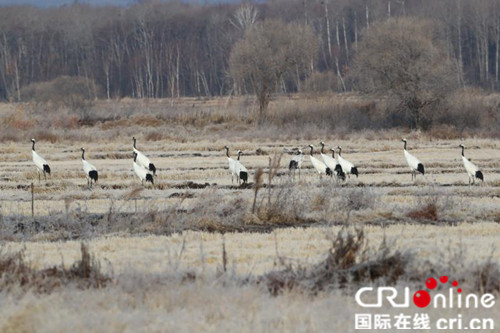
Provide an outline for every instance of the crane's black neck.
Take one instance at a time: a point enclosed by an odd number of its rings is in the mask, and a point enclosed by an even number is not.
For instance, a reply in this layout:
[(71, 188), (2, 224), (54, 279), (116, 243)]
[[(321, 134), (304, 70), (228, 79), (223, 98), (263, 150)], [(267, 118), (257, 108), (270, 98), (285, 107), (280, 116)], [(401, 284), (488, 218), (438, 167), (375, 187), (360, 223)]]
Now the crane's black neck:
[(313, 148), (314, 147), (310, 146), (311, 151), (310, 152), (311, 157), (313, 154)]
[(404, 142), (404, 150), (408, 149), (407, 148), (407, 142), (406, 141), (402, 141)]
[(242, 151), (238, 152), (238, 156), (237, 160), (239, 161), (240, 160), (241, 152)]
[(82, 150), (82, 160), (85, 160), (84, 153), (85, 155), (85, 150)]
[(340, 147), (338, 147), (339, 149), (338, 155), (341, 156), (341, 154), (342, 148)]
[(32, 141), (32, 151), (35, 151), (35, 141)]
[(134, 153), (134, 162), (136, 162), (137, 157), (137, 153)]
[(229, 159), (230, 156), (229, 155), (229, 148), (225, 148), (226, 150), (226, 155)]
[(137, 138), (133, 137), (133, 147), (136, 148), (136, 139)]
[(332, 150), (332, 157), (335, 158), (335, 152), (332, 148), (331, 152)]
[(464, 148), (466, 147), (463, 146), (461, 147), (462, 149), (461, 155), (464, 156)]
[(321, 152), (323, 155), (324, 151), (324, 143), (322, 142), (320, 143), (321, 147)]

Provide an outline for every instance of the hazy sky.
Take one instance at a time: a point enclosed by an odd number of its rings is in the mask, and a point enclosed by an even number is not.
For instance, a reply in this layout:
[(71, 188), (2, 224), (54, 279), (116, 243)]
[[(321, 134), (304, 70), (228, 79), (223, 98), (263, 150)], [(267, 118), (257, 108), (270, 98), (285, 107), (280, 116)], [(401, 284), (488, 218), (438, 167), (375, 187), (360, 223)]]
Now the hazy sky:
[[(33, 5), (42, 7), (59, 6), (65, 4), (69, 4), (74, 2), (74, 0), (0, 0), (0, 5), (10, 5), (19, 4), (17, 5), (26, 4)], [(98, 5), (107, 5), (111, 4), (120, 5), (127, 5), (134, 2), (134, 0), (78, 0), (78, 2), (83, 3), (88, 3)], [(184, 2), (199, 3), (212, 3), (237, 2), (240, 0), (183, 0)]]

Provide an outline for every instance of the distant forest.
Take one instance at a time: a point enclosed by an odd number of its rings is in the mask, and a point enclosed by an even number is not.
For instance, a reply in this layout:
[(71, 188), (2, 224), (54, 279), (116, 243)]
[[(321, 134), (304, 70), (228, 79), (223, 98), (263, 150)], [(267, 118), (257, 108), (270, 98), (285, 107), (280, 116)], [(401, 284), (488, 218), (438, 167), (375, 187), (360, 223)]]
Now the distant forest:
[[(317, 54), (310, 66), (310, 73), (331, 74), (341, 84), (331, 84), (331, 90), (342, 92), (351, 90), (355, 81), (350, 78), (354, 55), (364, 34), (375, 22), (403, 16), (435, 21), (437, 37), (450, 58), (457, 60), (460, 84), (476, 86), (488, 90), (500, 90), (500, 0), (269, 0), (267, 1), (201, 5), (172, 2), (141, 1), (128, 7), (114, 6), (93, 6), (77, 3), (54, 8), (39, 8), (28, 6), (9, 6), (0, 8), (0, 101), (23, 101), (33, 86), (65, 76), (78, 77), (83, 79), (90, 94), (103, 98), (156, 98), (190, 96), (219, 96), (234, 93), (251, 93), (235, 88), (235, 83), (230, 74), (230, 55), (235, 43), (243, 38), (246, 24), (272, 19), (311, 27), (318, 40)], [(283, 76), (276, 90), (284, 93), (299, 92), (308, 86), (302, 82), (306, 76)]]

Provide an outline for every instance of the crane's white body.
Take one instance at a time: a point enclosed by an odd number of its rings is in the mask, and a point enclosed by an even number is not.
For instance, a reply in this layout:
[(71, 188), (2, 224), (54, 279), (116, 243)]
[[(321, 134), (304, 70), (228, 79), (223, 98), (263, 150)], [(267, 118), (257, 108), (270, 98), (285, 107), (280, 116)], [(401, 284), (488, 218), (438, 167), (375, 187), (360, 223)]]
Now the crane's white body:
[(141, 166), (147, 170), (151, 171), (154, 176), (156, 173), (156, 168), (149, 158), (141, 152), (136, 148), (136, 139), (137, 138), (133, 137), (133, 153), (137, 155), (135, 159), (136, 163)]
[(312, 164), (315, 170), (320, 176), (320, 178), (321, 178), (323, 174), (327, 175), (327, 166), (321, 161), (313, 156), (313, 151), (314, 147), (313, 145), (309, 145), (310, 149), (311, 147), (310, 158), (311, 164)]
[(133, 148), (133, 152), (137, 154), (137, 156), (136, 163), (143, 167), (144, 168), (149, 170), (149, 165), (152, 164), (149, 158), (146, 156), (141, 152), (135, 148)]
[(323, 162), (316, 158), (312, 156), (310, 156), (310, 160), (317, 173), (321, 175), (326, 174), (326, 172), (327, 166)]
[(464, 167), (468, 175), (469, 179), (469, 185), (473, 184), (475, 183), (475, 179), (478, 178), (484, 181), (483, 175), (479, 168), (473, 163), (464, 156), (464, 151), (465, 147), (464, 145), (460, 145), (461, 148), (462, 146), (462, 159)]
[(232, 182), (233, 182), (233, 178), (235, 175), (238, 179), (237, 165), (236, 162), (233, 158), (229, 157), (227, 157), (229, 168), (229, 170), (231, 174), (232, 178)]
[(411, 171), (412, 179), (416, 179), (416, 175), (420, 172), (420, 173), (424, 174), (424, 170), (423, 163), (416, 157), (407, 151), (406, 146), (407, 142), (406, 139), (401, 140), (405, 143), (404, 146), (404, 155), (407, 163)]
[(468, 176), (472, 178), (475, 177), (476, 172), (479, 171), (479, 168), (465, 157), (466, 156), (462, 156), (462, 160)]
[(235, 172), (237, 176), (238, 182), (238, 184), (240, 184), (240, 180), (243, 179), (243, 182), (246, 183), (248, 179), (248, 171), (246, 167), (240, 162), (241, 151), (238, 151), (238, 160), (235, 161)]
[(344, 173), (349, 174), (351, 173), (351, 169), (354, 167), (354, 164), (347, 160), (343, 158), (343, 157), (339, 155), (338, 158), (338, 162), (341, 166)]
[(320, 153), (323, 161), (327, 168), (331, 171), (331, 175), (335, 175), (336, 180), (345, 180), (345, 173), (343, 172), (341, 167), (337, 160), (334, 156), (335, 156), (335, 152), (334, 148), (329, 150), (332, 151), (332, 156), (330, 156), (326, 154), (324, 154), (324, 146), (325, 146), (324, 142), (320, 142), (321, 148), (321, 149)]
[(411, 154), (406, 150), (404, 150), (404, 155), (406, 160), (409, 167), (413, 172), (417, 171), (418, 165), (419, 164), (421, 164), (421, 162), (418, 158)]
[(239, 174), (237, 166), (236, 160), (235, 160), (229, 156), (229, 148), (230, 147), (226, 146), (223, 148), (226, 150), (226, 154), (228, 162), (229, 171), (231, 174), (231, 179), (233, 184), (234, 182), (234, 177), (236, 177), (236, 178), (239, 183)]
[(32, 150), (32, 155), (33, 161), (38, 170), (43, 172), (44, 170), (44, 165), (48, 165), (47, 161), (39, 155), (36, 151)]
[(338, 146), (340, 147), (336, 147), (339, 149), (337, 160), (341, 167), (343, 172), (350, 177), (350, 175), (354, 173), (357, 177), (358, 176), (357, 172), (357, 168), (354, 164), (347, 160), (342, 157), (341, 154), (342, 147)]
[(92, 186), (92, 180), (94, 180), (94, 182), (97, 182), (98, 176), (96, 167), (86, 160), (84, 155), (85, 153), (85, 149), (81, 147), (82, 153), (82, 164), (83, 170), (85, 174), (89, 188), (93, 187)]
[(336, 159), (328, 155), (321, 153), (321, 156), (323, 161), (326, 166), (332, 170), (336, 170), (334, 169), (336, 168), (338, 163)]
[(236, 165), (235, 170), (236, 168), (236, 173), (239, 175), (240, 172), (248, 172), (248, 171), (244, 165), (240, 162), (239, 161), (235, 161)]
[(302, 152), (292, 158), (292, 160), (296, 162), (297, 164), (297, 169), (299, 169), (300, 170), (303, 163), (304, 158), (304, 154)]
[(88, 175), (90, 171), (95, 171), (97, 170), (96, 167), (89, 162), (82, 158), (83, 170), (88, 177)]
[[(144, 181), (150, 181), (153, 185), (152, 178), (153, 176), (150, 171), (146, 169), (141, 165), (140, 165), (135, 161), (134, 160), (133, 165), (134, 171), (137, 176), (141, 181), (142, 184), (144, 184)], [(147, 176), (149, 175), (150, 177)]]
[(49, 173), (50, 175), (50, 168), (46, 160), (39, 155), (35, 150), (35, 139), (32, 139), (32, 159), (37, 169), (39, 178), (39, 182), (40, 180), (41, 182), (40, 171), (42, 171), (44, 175), (44, 179), (46, 180), (46, 174)]
[(299, 150), (297, 155), (294, 156), (291, 160), (289, 164), (289, 171), (290, 175), (293, 169), (293, 177), (295, 177), (295, 174), (297, 168), (299, 171), (299, 180), (300, 178), (301, 172), (300, 172), (302, 164), (303, 164), (304, 156), (304, 155), (301, 150)]

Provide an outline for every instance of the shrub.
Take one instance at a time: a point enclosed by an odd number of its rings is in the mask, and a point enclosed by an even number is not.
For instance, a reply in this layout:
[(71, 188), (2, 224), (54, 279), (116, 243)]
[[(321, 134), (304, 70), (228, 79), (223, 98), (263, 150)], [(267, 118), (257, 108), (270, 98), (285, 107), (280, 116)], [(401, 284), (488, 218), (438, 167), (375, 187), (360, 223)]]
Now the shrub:
[(373, 258), (368, 255), (366, 240), (362, 228), (353, 232), (341, 229), (335, 238), (325, 260), (309, 268), (300, 267), (294, 267), (290, 263), (284, 270), (269, 272), (258, 281), (265, 284), (269, 292), (273, 295), (277, 295), (286, 290), (297, 289), (313, 294), (322, 291), (328, 291), (339, 288), (344, 288), (358, 284), (381, 282), (385, 285), (397, 283), (398, 279), (406, 274), (407, 267), (412, 260), (412, 256), (398, 251), (390, 251), (385, 242)]
[(87, 245), (81, 242), (81, 259), (73, 264), (69, 269), (62, 266), (55, 266), (40, 270), (36, 270), (27, 264), (24, 255), (22, 251), (16, 253), (8, 254), (0, 251), (0, 289), (19, 287), (23, 289), (31, 289), (41, 293), (48, 293), (59, 287), (73, 283), (80, 288), (100, 288), (105, 286), (111, 279), (101, 272), (100, 263), (89, 253)]
[(93, 102), (99, 95), (97, 86), (93, 81), (87, 78), (81, 77), (61, 76), (51, 81), (34, 83), (23, 88), (21, 94), (24, 101), (31, 101), (40, 104), (44, 104), (48, 107), (59, 108), (67, 108), (78, 111), (88, 111), (93, 104)]
[(407, 213), (407, 217), (411, 218), (415, 220), (426, 221), (424, 220), (431, 221), (437, 221), (438, 219), (438, 208), (436, 204), (434, 203), (427, 203), (412, 210)]

